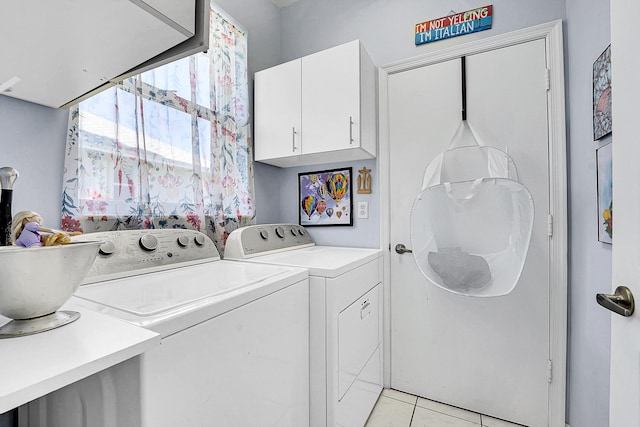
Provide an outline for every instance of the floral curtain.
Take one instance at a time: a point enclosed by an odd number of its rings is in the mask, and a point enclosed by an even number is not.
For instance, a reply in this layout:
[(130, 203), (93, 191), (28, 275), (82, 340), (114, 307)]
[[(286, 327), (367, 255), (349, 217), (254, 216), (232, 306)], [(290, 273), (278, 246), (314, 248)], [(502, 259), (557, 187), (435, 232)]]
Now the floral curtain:
[(227, 235), (234, 229), (254, 222), (253, 181), (249, 132), (246, 34), (217, 12), (212, 10), (209, 52), (191, 56), (128, 79), (116, 86), (80, 103), (70, 113), (64, 176), (62, 212), (62, 226), (63, 230), (88, 232), (142, 228), (189, 228), (208, 233), (222, 254)]

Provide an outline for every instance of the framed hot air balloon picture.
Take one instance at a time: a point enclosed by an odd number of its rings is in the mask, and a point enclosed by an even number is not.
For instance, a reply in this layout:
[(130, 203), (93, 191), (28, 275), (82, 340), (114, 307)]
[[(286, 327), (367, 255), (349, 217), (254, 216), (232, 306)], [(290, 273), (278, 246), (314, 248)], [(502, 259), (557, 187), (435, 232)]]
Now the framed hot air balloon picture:
[(352, 210), (353, 206), (351, 187), (352, 167), (322, 171), (299, 173), (299, 224), (303, 226), (353, 226)]

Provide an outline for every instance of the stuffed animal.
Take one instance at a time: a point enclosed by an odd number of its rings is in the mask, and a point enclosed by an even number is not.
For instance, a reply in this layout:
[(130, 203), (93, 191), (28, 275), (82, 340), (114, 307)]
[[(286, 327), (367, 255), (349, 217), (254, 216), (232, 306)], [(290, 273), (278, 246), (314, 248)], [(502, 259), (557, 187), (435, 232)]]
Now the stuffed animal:
[(12, 222), (12, 243), (19, 246), (26, 247), (50, 246), (66, 244), (71, 242), (70, 233), (55, 231), (41, 225), (42, 219), (38, 213), (31, 211), (21, 211), (14, 216)]

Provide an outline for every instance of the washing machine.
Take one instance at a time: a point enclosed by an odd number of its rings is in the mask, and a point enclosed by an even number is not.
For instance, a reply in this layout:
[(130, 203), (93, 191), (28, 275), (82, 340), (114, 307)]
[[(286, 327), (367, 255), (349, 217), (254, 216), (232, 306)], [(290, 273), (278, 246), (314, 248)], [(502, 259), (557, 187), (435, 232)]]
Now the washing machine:
[(20, 425), (36, 427), (140, 427), (211, 426), (240, 427), (251, 426), (294, 427), (307, 426), (309, 417), (308, 272), (301, 268), (222, 261), (212, 241), (202, 233), (185, 230), (141, 230), (92, 233), (75, 239), (104, 240), (100, 253), (86, 279), (67, 306), (82, 306), (159, 333), (161, 337), (160, 345), (134, 358), (36, 400), (20, 410)]
[(314, 427), (340, 426), (349, 427), (363, 426), (375, 404), (382, 389), (382, 286), (383, 270), (382, 251), (378, 249), (321, 246), (317, 245), (304, 227), (293, 224), (270, 224), (244, 227), (233, 231), (227, 239), (224, 260), (233, 260), (258, 264), (306, 268), (310, 272), (310, 425)]

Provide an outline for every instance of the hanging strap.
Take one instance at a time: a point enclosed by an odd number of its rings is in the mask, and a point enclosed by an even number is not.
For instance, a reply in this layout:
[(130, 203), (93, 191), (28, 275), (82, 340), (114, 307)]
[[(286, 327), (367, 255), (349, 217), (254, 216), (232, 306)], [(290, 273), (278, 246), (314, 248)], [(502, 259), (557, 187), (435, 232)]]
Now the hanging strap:
[(462, 97), (462, 119), (463, 123), (467, 119), (466, 114), (466, 57), (462, 55), (461, 60), (462, 90), (461, 89)]
[(453, 183), (447, 182), (444, 183), (444, 187), (448, 197), (453, 200), (469, 200), (474, 197), (475, 194), (478, 187), (482, 182), (484, 178), (479, 178), (474, 180), (468, 192), (462, 198), (454, 196), (451, 185)]

